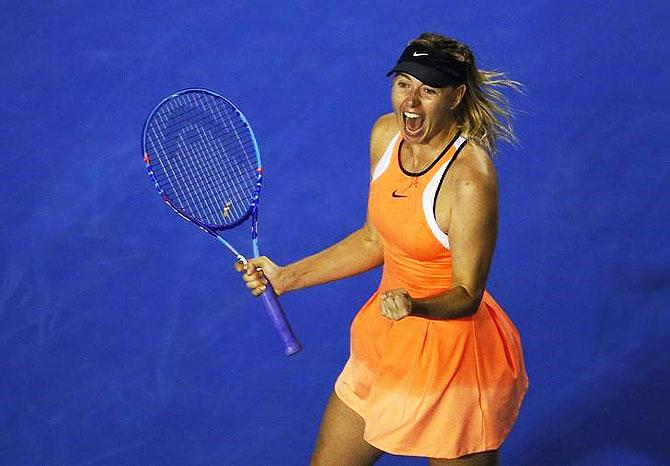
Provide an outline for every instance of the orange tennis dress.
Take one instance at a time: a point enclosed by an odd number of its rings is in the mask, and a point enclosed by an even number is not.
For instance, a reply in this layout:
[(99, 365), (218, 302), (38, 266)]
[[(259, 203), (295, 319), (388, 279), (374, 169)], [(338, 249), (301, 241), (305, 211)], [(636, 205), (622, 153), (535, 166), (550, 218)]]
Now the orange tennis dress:
[(473, 316), (449, 320), (435, 320), (411, 315), (399, 321), (393, 321), (380, 314), (379, 294), (388, 290), (405, 287), (413, 298), (430, 297), (449, 290), (452, 278), (452, 260), (447, 235), (439, 229), (433, 211), (436, 194), (450, 166), (466, 143), (465, 137), (457, 136), (440, 158), (421, 173), (407, 173), (400, 164), (399, 151), (402, 140), (397, 134), (375, 168), (370, 187), (369, 216), (380, 235), (384, 250), (383, 274), (379, 287), (354, 318), (351, 327), (351, 355), (335, 384), (336, 395), (365, 420), (364, 438), (370, 444), (384, 451), (395, 454), (439, 458), (451, 458), (498, 448), (507, 436), (517, 416), (528, 385), (519, 335), (513, 324), (487, 291)]

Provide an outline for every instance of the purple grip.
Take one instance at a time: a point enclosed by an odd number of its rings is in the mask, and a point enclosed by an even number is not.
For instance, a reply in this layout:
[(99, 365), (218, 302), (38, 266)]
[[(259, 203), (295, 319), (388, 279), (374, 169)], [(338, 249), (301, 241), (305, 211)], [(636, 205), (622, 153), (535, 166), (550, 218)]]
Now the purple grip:
[(290, 356), (300, 351), (302, 347), (293, 332), (271, 284), (268, 282), (267, 290), (261, 296), (267, 313), (279, 334), (284, 346), (286, 356)]

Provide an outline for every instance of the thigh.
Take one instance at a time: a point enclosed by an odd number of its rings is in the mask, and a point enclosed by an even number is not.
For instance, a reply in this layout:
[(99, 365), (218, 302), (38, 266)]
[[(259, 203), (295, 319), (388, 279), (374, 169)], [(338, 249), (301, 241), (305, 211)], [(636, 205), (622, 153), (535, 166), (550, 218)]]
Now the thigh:
[(364, 424), (363, 419), (340, 400), (333, 391), (326, 407), (311, 462), (311, 466), (327, 466), (336, 465), (365, 466), (374, 464), (384, 452), (367, 443), (363, 438)]
[(455, 459), (439, 459), (429, 458), (429, 466), (498, 466), (498, 450), (491, 450), (488, 451), (466, 455)]

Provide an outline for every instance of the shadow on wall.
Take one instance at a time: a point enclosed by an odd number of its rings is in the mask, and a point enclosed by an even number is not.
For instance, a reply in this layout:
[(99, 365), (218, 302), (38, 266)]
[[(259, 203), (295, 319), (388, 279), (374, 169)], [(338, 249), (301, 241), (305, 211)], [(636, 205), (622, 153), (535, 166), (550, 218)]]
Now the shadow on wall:
[[(670, 457), (670, 444), (667, 440), (668, 430), (658, 428), (669, 423), (670, 413), (668, 398), (670, 383), (670, 355), (667, 350), (670, 345), (670, 336), (661, 336), (644, 344), (624, 357), (608, 361), (605, 357), (602, 363), (610, 366), (584, 384), (578, 396), (561, 403), (560, 414), (540, 424), (545, 428), (527, 443), (530, 448), (521, 463), (531, 465), (598, 465), (611, 464), (644, 465), (668, 464)], [(594, 360), (590, 366), (603, 366)]]

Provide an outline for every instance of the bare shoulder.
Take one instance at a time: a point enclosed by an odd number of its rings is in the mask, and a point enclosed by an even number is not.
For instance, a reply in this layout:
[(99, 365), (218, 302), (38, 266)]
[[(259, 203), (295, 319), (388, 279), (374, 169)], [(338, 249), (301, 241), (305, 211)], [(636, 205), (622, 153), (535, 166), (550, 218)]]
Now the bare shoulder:
[[(440, 228), (454, 238), (460, 237), (463, 230), (471, 228), (471, 222), (483, 222), (487, 224), (496, 222), (498, 197), (497, 177), (494, 165), (488, 153), (483, 149), (469, 141), (461, 150), (447, 173), (445, 182), (438, 193), (435, 208), (436, 219)], [(495, 227), (486, 230), (495, 232)]]
[(492, 195), (497, 197), (497, 176), (494, 164), (490, 156), (484, 149), (477, 145), (469, 142), (462, 150), (450, 170), (450, 184), (456, 188), (455, 190), (458, 195), (470, 195), (478, 193), (487, 197)]
[(395, 116), (392, 112), (379, 117), (372, 128), (370, 142), (370, 149), (371, 165), (374, 166), (384, 153), (389, 143), (399, 130)]

